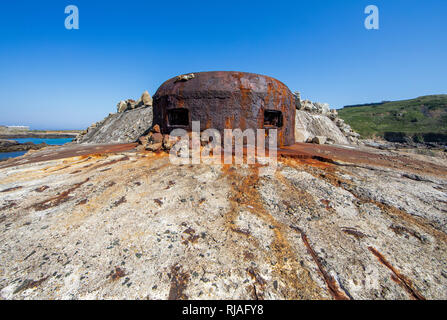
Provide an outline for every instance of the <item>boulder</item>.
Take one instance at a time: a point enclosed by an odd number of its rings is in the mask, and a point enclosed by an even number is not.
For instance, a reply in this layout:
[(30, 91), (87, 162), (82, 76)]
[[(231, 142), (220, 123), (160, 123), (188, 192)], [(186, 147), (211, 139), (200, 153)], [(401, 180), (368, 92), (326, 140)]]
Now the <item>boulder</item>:
[(330, 119), (333, 121), (335, 121), (338, 117), (338, 112), (334, 109), (332, 109), (332, 111), (331, 109), (327, 115), (329, 118)]
[(142, 146), (146, 146), (147, 145), (149, 141), (150, 135), (144, 135), (146, 136), (141, 136), (138, 140), (139, 144), (144, 145)]
[[(295, 134), (296, 136), (296, 141), (312, 143), (315, 136), (315, 132), (320, 132), (327, 133), (332, 130), (331, 135), (321, 134), (321, 136), (328, 136), (326, 143), (336, 143), (347, 144), (352, 143), (359, 144), (360, 135), (354, 132), (351, 127), (338, 117), (338, 112), (334, 109), (331, 110), (329, 104), (325, 103), (313, 102), (309, 100), (301, 100), (301, 94), (298, 92), (294, 92), (295, 103), (297, 111), (297, 119)], [(305, 113), (298, 114), (300, 112), (304, 112)]]
[(149, 91), (145, 91), (142, 95), (140, 99), (142, 102), (144, 106), (152, 106), (153, 104), (153, 100), (149, 93), (147, 92)]
[(160, 127), (157, 123), (156, 125), (154, 125), (151, 131), (155, 133), (160, 133), (161, 131)]
[(340, 128), (341, 127), (344, 125), (344, 120), (340, 118), (338, 118), (335, 120), (335, 124), (338, 125), (336, 126)]
[(314, 103), (313, 103), (318, 113), (325, 115), (329, 114), (330, 111), (329, 104), (325, 103), (320, 103), (316, 102)]
[(293, 94), (295, 98), (295, 105), (297, 110), (300, 110), (301, 108), (301, 96), (300, 92), (297, 91), (293, 93)]
[(164, 135), (163, 140), (163, 148), (166, 150), (170, 150), (173, 146), (176, 143), (170, 140), (170, 136), (168, 135)]
[(153, 102), (152, 98), (148, 92), (149, 91), (145, 91), (142, 95), (138, 101), (132, 100), (134, 99), (129, 99), (124, 101), (120, 101), (117, 106), (117, 112), (119, 113), (138, 108), (143, 107), (151, 107), (153, 103)]
[(310, 141), (317, 136), (323, 136), (330, 139), (337, 144), (350, 144), (345, 136), (335, 124), (334, 122), (327, 117), (323, 115), (317, 114), (312, 114), (308, 112), (300, 110), (296, 110), (295, 134), (295, 138), (297, 142), (307, 142), (310, 137)]
[(301, 110), (303, 110), (312, 113), (316, 113), (317, 109), (314, 105), (310, 100), (305, 100), (301, 102)]
[(137, 108), (137, 103), (136, 101), (132, 99), (128, 99), (127, 102), (127, 107), (126, 111), (128, 110), (132, 110), (136, 108)]
[(125, 101), (120, 101), (117, 106), (117, 112), (119, 113), (124, 112), (127, 108), (127, 102)]
[(160, 133), (154, 132), (156, 133), (151, 134), (150, 138), (149, 139), (149, 143), (157, 144), (158, 143), (163, 143), (163, 135)]
[(323, 136), (317, 136), (312, 139), (312, 141), (313, 143), (323, 145), (321, 144), (325, 144), (327, 140), (327, 137)]
[(169, 135), (163, 135), (160, 133), (160, 129), (159, 125), (155, 125), (150, 131), (148, 135), (143, 136), (138, 139), (140, 144), (139, 149), (142, 150), (154, 151), (152, 152), (158, 151), (162, 149), (166, 150), (170, 150), (173, 144), (169, 140)]
[(186, 81), (190, 80), (196, 77), (195, 76), (192, 72), (191, 74), (187, 74), (178, 76), (175, 81), (175, 82)]

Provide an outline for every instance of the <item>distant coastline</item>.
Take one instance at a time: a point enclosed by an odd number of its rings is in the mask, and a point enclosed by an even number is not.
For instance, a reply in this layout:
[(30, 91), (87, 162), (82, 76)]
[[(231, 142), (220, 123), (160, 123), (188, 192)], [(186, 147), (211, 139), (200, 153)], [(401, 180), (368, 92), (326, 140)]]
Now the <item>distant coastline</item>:
[(0, 132), (0, 161), (4, 161), (10, 158), (21, 156), (30, 150), (38, 150), (49, 146), (60, 145), (71, 142), (76, 136), (78, 132), (72, 131), (23, 131), (19, 132), (15, 131), (16, 132)]
[(67, 138), (73, 139), (77, 136), (78, 132), (76, 131), (29, 131), (25, 132), (7, 132), (9, 133), (4, 132), (0, 133), (0, 139), (8, 139), (10, 140), (27, 138), (50, 139), (60, 139)]

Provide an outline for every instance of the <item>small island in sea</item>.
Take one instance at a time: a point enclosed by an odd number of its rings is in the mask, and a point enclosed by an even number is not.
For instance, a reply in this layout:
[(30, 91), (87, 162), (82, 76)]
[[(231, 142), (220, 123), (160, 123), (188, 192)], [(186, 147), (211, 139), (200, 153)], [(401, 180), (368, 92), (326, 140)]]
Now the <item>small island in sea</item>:
[(29, 150), (38, 150), (50, 146), (63, 145), (72, 141), (79, 132), (74, 130), (31, 130), (26, 126), (8, 126), (0, 125), (0, 161), (25, 155)]

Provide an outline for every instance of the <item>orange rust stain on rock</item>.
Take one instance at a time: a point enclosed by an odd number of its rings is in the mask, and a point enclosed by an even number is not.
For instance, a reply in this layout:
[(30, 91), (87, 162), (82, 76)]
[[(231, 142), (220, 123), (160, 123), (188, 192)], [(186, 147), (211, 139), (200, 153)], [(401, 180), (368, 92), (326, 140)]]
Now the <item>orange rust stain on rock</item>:
[(94, 154), (90, 154), (82, 155), (80, 157), (81, 159), (85, 159), (87, 160), (103, 158), (104, 156), (104, 155), (97, 153), (92, 153)]
[(252, 294), (255, 300), (263, 300), (264, 298), (264, 292), (263, 292), (267, 283), (260, 275), (258, 270), (254, 267), (250, 267), (246, 269), (246, 270), (249, 275), (253, 280), (254, 281)]
[(244, 251), (244, 259), (250, 261), (252, 261), (255, 257), (253, 253), (249, 251), (245, 250), (247, 251)]
[(253, 267), (248, 267), (246, 271), (255, 282), (262, 286), (264, 286), (268, 283), (259, 275), (259, 271)]
[(37, 211), (42, 211), (52, 207), (55, 207), (70, 200), (71, 199), (70, 194), (87, 182), (89, 181), (89, 178), (88, 178), (82, 182), (76, 184), (67, 190), (56, 196), (48, 199), (39, 203), (35, 204), (30, 207), (31, 208)]
[(295, 168), (299, 167), (308, 166), (314, 167), (322, 169), (329, 169), (335, 167), (329, 162), (320, 160), (326, 160), (307, 154), (292, 154), (294, 155), (287, 154), (283, 154), (280, 149), (278, 152), (279, 157), (278, 161)]
[(325, 205), (326, 209), (329, 210), (330, 210), (330, 206), (328, 205), (330, 205), (330, 201), (328, 200), (323, 199), (319, 201), (324, 205)]
[(0, 211), (4, 211), (18, 206), (18, 204), (13, 200), (9, 200), (11, 201), (6, 201), (6, 204), (0, 207)]
[(163, 201), (160, 199), (154, 199), (154, 201), (160, 208), (163, 204)]
[(188, 234), (190, 236), (182, 242), (185, 246), (186, 245), (189, 243), (196, 243), (200, 237), (199, 235), (195, 234), (195, 230), (191, 227), (187, 229), (182, 233)]
[(121, 267), (115, 267), (115, 270), (111, 271), (111, 273), (106, 277), (109, 277), (114, 281), (118, 280), (126, 275), (125, 270), (120, 268)]
[(35, 288), (39, 286), (49, 278), (48, 276), (36, 281), (28, 279), (23, 282), (13, 293), (16, 294), (22, 291), (29, 289)]
[(250, 174), (245, 176), (240, 175), (235, 168), (229, 165), (223, 165), (222, 170), (224, 175), (228, 180), (232, 189), (231, 195), (229, 199), (231, 208), (225, 216), (225, 224), (228, 229), (238, 233), (235, 223), (239, 208), (243, 207), (273, 227), (274, 237), (270, 247), (272, 252), (267, 252), (267, 257), (272, 260), (272, 265), (274, 265), (274, 272), (288, 285), (281, 289), (282, 294), (290, 299), (324, 299), (321, 289), (311, 276), (309, 270), (305, 269), (300, 265), (293, 248), (290, 245), (285, 234), (285, 227), (274, 219), (264, 208), (262, 199), (256, 188), (259, 184), (260, 179), (258, 170), (260, 165), (249, 165)]
[(358, 240), (362, 239), (368, 236), (365, 234), (353, 228), (343, 228), (342, 230), (344, 233), (354, 237)]
[(307, 249), (309, 254), (311, 255), (321, 274), (327, 286), (329, 292), (335, 300), (350, 300), (339, 288), (334, 278), (329, 275), (325, 270), (318, 256), (310, 245), (306, 234), (301, 231), (301, 238)]
[(349, 149), (327, 145), (318, 145), (302, 143), (296, 143), (293, 145), (284, 147), (280, 150), (291, 154), (296, 153), (305, 153), (330, 159), (356, 164), (364, 164), (404, 170), (409, 172), (426, 174), (434, 176), (447, 176), (447, 166), (438, 165), (430, 162), (426, 162), (402, 156), (390, 156), (364, 151), (353, 149)]
[(390, 262), (388, 262), (384, 256), (373, 247), (368, 247), (368, 249), (372, 254), (376, 256), (380, 263), (387, 267), (392, 273), (391, 278), (397, 283), (403, 287), (408, 293), (412, 299), (417, 300), (426, 300), (424, 296), (415, 289), (412, 283), (408, 278), (403, 275), (392, 266)]
[[(329, 165), (328, 167), (319, 168), (315, 166), (304, 166), (307, 172), (317, 178), (325, 181), (336, 187), (342, 188), (349, 192), (354, 196), (362, 203), (370, 203), (376, 206), (384, 213), (391, 217), (395, 223), (402, 223), (403, 221), (411, 225), (415, 225), (434, 237), (446, 243), (447, 243), (447, 235), (443, 231), (439, 230), (429, 222), (420, 217), (414, 216), (405, 211), (369, 198), (359, 195), (352, 186), (352, 182), (344, 179), (338, 176), (336, 172), (345, 172), (341, 169), (333, 165)], [(287, 160), (285, 163), (293, 167), (294, 162)]]
[(416, 231), (409, 228), (404, 227), (399, 225), (394, 225), (394, 224), (389, 227), (395, 234), (400, 236), (402, 235), (406, 235), (408, 234), (414, 237), (423, 243), (427, 242), (427, 239), (423, 237), (423, 236)]
[(232, 227), (231, 230), (236, 233), (238, 233), (244, 235), (248, 237), (251, 235), (249, 230), (245, 229), (235, 228), (237, 227)]
[(115, 164), (122, 161), (128, 161), (129, 159), (129, 157), (127, 156), (122, 157), (122, 158), (109, 161), (99, 164), (94, 166), (89, 169), (91, 172), (91, 170), (95, 170), (99, 168)]
[(21, 186), (16, 187), (10, 188), (0, 191), (0, 193), (6, 193), (11, 192), (22, 189), (23, 187)]
[(169, 290), (168, 300), (188, 300), (188, 296), (183, 292), (186, 290), (190, 277), (188, 273), (182, 271), (182, 267), (178, 264), (171, 267), (171, 272), (167, 275), (170, 277), (171, 281), (170, 292)]
[(44, 185), (44, 186), (39, 187), (34, 190), (34, 191), (39, 193), (43, 192), (48, 189), (49, 189), (49, 186)]
[(447, 236), (444, 232), (439, 230), (435, 227), (429, 222), (420, 217), (414, 216), (407, 212), (389, 205), (384, 204), (374, 200), (361, 198), (361, 200), (374, 204), (378, 207), (385, 213), (391, 216), (396, 223), (401, 223), (404, 221), (410, 224), (415, 225), (419, 227), (427, 233), (431, 234), (437, 239), (441, 240), (445, 243), (447, 243)]
[(83, 205), (87, 204), (88, 200), (86, 199), (84, 199), (80, 201), (75, 205), (80, 206), (78, 205)]
[(117, 207), (122, 204), (127, 202), (126, 198), (127, 197), (123, 196), (122, 197), (113, 203), (113, 207)]

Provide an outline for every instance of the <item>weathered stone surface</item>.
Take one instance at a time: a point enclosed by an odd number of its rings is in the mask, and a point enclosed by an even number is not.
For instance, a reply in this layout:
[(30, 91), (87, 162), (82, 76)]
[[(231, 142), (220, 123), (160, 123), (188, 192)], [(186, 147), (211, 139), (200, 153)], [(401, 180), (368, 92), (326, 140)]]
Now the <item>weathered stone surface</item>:
[[(154, 125), (151, 130), (148, 134), (139, 138), (140, 150), (144, 150), (153, 151), (153, 152), (161, 150), (163, 147), (166, 151), (170, 149), (170, 144), (160, 132), (160, 128), (158, 125)], [(168, 139), (169, 139), (169, 135), (165, 135)]]
[(120, 101), (117, 106), (117, 112), (119, 113), (143, 107), (151, 107), (152, 105), (153, 100), (148, 91), (145, 91), (142, 95), (138, 101), (132, 100), (134, 99), (129, 99), (124, 101)]
[(163, 143), (161, 142), (156, 142), (152, 141), (147, 144), (146, 143), (145, 150), (156, 152), (161, 150), (163, 146)]
[(143, 105), (148, 106), (152, 106), (153, 102), (153, 100), (148, 91), (145, 91), (142, 95), (140, 99), (142, 101)]
[(151, 106), (145, 108), (140, 108), (120, 113), (112, 114), (99, 123), (87, 129), (85, 133), (77, 137), (76, 142), (79, 143), (91, 144), (112, 143), (122, 143), (135, 142), (141, 136), (151, 128), (153, 115)]
[[(339, 118), (338, 117), (338, 112), (334, 109), (330, 109), (329, 104), (325, 103), (313, 102), (309, 100), (301, 100), (301, 95), (298, 91), (294, 93), (295, 103), (297, 111), (307, 112), (309, 114), (306, 118), (312, 118), (318, 115), (324, 116), (331, 120), (337, 126), (339, 130), (335, 130), (333, 134), (338, 136), (339, 132), (346, 137), (343, 142), (340, 140), (329, 137), (328, 141), (338, 143), (344, 143), (359, 144), (360, 135), (353, 131), (351, 127), (343, 122), (345, 121)], [(308, 138), (303, 140), (303, 134), (296, 136), (297, 141), (307, 141), (311, 142), (313, 138), (311, 133), (309, 136), (304, 133), (304, 136)], [(303, 119), (302, 112), (299, 116), (298, 112), (297, 113), (297, 121), (301, 121), (309, 122)], [(319, 117), (315, 117), (320, 122), (322, 121), (327, 123), (326, 119)], [(304, 128), (298, 129), (300, 131)], [(331, 125), (330, 128), (334, 128)]]
[(157, 132), (153, 133), (150, 137), (149, 142), (154, 143), (162, 143), (163, 141), (163, 135), (160, 133), (155, 133)]
[(388, 152), (363, 149), (364, 153), (330, 146), (302, 145), (324, 157), (333, 156), (335, 165), (311, 159), (280, 158), (276, 175), (263, 175), (258, 166), (235, 166), (207, 165), (177, 166), (170, 164), (168, 154), (134, 153), (99, 154), (0, 168), (0, 298), (7, 299), (353, 299), (447, 299), (447, 270), (445, 259), (447, 252), (447, 169), (444, 162), (436, 165), (427, 157), (420, 156), (415, 160)]
[(163, 148), (166, 150), (170, 150), (173, 146), (174, 144), (175, 143), (170, 140), (170, 136), (168, 135), (164, 135), (163, 138)]
[(295, 138), (297, 142), (304, 142), (308, 141), (308, 139), (312, 140), (316, 136), (324, 136), (338, 144), (349, 144), (347, 139), (333, 121), (332, 121), (327, 117), (323, 115), (317, 114), (312, 114), (305, 111), (297, 110), (296, 113), (295, 134)]
[(321, 144), (321, 145), (326, 143), (327, 139), (328, 141), (327, 137), (323, 136), (317, 136), (313, 138), (312, 142), (316, 144)]
[(152, 129), (152, 132), (157, 133), (161, 133), (160, 126), (157, 124), (155, 124)]
[(143, 135), (145, 136), (141, 136), (138, 140), (139, 144), (145, 146), (149, 141), (149, 137), (151, 136), (147, 135)]
[(117, 112), (120, 113), (126, 111), (127, 107), (127, 102), (125, 101), (120, 101), (117, 106)]
[(314, 104), (316, 107), (319, 113), (321, 113), (325, 115), (329, 114), (330, 111), (329, 104), (325, 103), (314, 102)]

